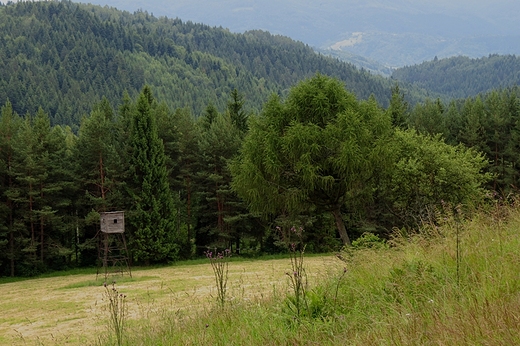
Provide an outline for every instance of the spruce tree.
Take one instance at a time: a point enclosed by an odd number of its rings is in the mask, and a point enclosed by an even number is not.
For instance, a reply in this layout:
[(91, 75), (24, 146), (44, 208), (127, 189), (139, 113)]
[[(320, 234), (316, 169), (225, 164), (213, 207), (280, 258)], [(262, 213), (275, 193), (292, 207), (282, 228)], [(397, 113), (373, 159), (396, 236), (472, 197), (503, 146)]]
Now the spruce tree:
[(393, 126), (404, 129), (406, 125), (408, 113), (408, 103), (404, 100), (404, 95), (401, 91), (397, 82), (392, 88), (392, 94), (388, 111), (390, 114)]
[(247, 121), (248, 117), (243, 108), (244, 102), (243, 95), (238, 92), (236, 88), (231, 92), (231, 99), (227, 105), (227, 110), (230, 116), (232, 124), (241, 131), (246, 132), (247, 130)]
[(149, 87), (145, 86), (138, 98), (135, 111), (132, 120), (132, 130), (131, 141), (132, 155), (130, 159), (131, 168), (133, 175), (133, 188), (131, 193), (133, 201), (133, 209), (130, 214), (130, 221), (133, 227), (132, 243), (135, 259), (146, 264), (163, 262), (177, 258), (181, 246), (185, 244), (178, 233), (177, 216), (173, 195), (169, 185), (163, 143), (159, 138), (153, 112), (154, 99)]

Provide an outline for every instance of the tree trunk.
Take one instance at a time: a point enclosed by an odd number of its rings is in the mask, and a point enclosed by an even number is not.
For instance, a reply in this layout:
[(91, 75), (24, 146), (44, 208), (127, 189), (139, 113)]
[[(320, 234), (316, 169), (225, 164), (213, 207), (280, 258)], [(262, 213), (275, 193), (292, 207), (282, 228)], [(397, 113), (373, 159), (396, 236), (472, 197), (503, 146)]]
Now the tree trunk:
[[(191, 184), (191, 180), (189, 175), (187, 175), (186, 178), (186, 182), (187, 202), (187, 226), (188, 240), (189, 240), (196, 237), (194, 235), (192, 238), (191, 231)], [(180, 214), (178, 217), (180, 218)]]
[(33, 246), (34, 246), (35, 242), (35, 231), (33, 217), (33, 206), (32, 187), (32, 183), (29, 183), (29, 217), (31, 229), (31, 241), (30, 245)]
[(332, 209), (332, 213), (334, 217), (337, 228), (344, 245), (348, 246), (352, 246), (351, 245), (350, 239), (347, 233), (345, 224), (342, 218), (342, 215), (340, 210), (340, 206), (337, 206), (333, 211)]
[(14, 244), (14, 233), (13, 229), (12, 210), (10, 213), (10, 221), (9, 228), (10, 236), (9, 240), (10, 254), (10, 263), (11, 277), (15, 277), (15, 263)]
[(100, 187), (101, 197), (103, 201), (103, 211), (105, 211), (105, 202), (104, 204), (106, 197), (105, 192), (105, 179), (104, 166), (102, 152), (100, 152), (99, 155), (99, 159), (100, 179)]
[(41, 242), (40, 249), (40, 259), (43, 264), (44, 260), (44, 216), (41, 216), (40, 219), (40, 244)]
[[(40, 259), (43, 265), (44, 259), (44, 216), (43, 213), (40, 217)], [(43, 189), (43, 185), (44, 184), (40, 183), (40, 197), (42, 200), (43, 202), (44, 198)]]

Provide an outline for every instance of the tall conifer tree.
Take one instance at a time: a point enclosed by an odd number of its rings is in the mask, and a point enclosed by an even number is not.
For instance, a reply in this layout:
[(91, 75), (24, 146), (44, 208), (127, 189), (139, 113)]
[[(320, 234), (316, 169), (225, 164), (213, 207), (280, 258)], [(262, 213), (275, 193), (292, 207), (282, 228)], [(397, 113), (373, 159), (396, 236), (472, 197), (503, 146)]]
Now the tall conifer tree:
[(0, 214), (4, 221), (0, 226), (0, 246), (6, 247), (7, 251), (0, 253), (0, 268), (11, 276), (16, 276), (15, 268), (16, 262), (19, 256), (19, 244), (20, 240), (18, 234), (17, 223), (15, 222), (17, 205), (16, 201), (17, 193), (16, 183), (13, 170), (14, 161), (16, 155), (14, 151), (14, 143), (21, 124), (21, 119), (14, 111), (11, 103), (7, 101), (0, 111), (0, 179), (1, 185)]
[(169, 185), (163, 144), (159, 138), (152, 108), (154, 101), (150, 88), (145, 86), (138, 98), (132, 122), (131, 148), (132, 146), (131, 167), (133, 174), (133, 182), (134, 188), (132, 192), (133, 202), (133, 209), (131, 215), (131, 223), (134, 227), (132, 240), (135, 259), (146, 264), (168, 261), (177, 257), (181, 243), (177, 231), (177, 215), (173, 196)]

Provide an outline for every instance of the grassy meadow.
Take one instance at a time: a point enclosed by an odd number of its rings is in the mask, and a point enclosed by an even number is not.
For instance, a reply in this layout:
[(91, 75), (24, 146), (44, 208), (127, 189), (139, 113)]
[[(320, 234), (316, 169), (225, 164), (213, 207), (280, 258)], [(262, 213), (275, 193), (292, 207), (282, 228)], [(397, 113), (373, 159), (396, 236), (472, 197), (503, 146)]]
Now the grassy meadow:
[[(441, 224), (424, 225), (419, 234), (396, 233), (387, 246), (368, 247), (341, 253), (342, 261), (334, 255), (304, 256), (305, 275), (301, 279), (306, 285), (298, 301), (290, 279), (292, 267), (289, 258), (230, 262), (225, 305), (220, 308), (216, 302), (215, 278), (208, 262), (185, 263), (169, 267), (133, 270), (133, 278), (115, 278), (118, 292), (124, 293), (124, 328), (122, 344), (130, 345), (520, 345), (520, 208), (504, 206), (484, 211), (460, 222), (450, 214), (440, 216)], [(13, 345), (114, 345), (118, 342), (109, 321), (108, 300), (101, 279), (96, 281), (95, 271), (67, 275), (1, 283), (0, 288), (0, 344)]]
[[(110, 344), (108, 300), (105, 292), (103, 275), (96, 276), (96, 270), (87, 270), (83, 269), (53, 276), (33, 279), (0, 279), (0, 341), (0, 345), (87, 345)], [(197, 260), (168, 267), (154, 268), (133, 268), (131, 278), (126, 274), (122, 277), (111, 277), (108, 281), (110, 289), (112, 280), (116, 281), (115, 288), (126, 296), (128, 332), (140, 330), (150, 324), (155, 328), (160, 325), (171, 315), (193, 316), (211, 311), (215, 304), (216, 290), (213, 272), (207, 260)], [(227, 295), (230, 305), (240, 302), (260, 301), (272, 296), (274, 291), (276, 295), (285, 295), (288, 287), (285, 274), (290, 265), (288, 258), (276, 259), (271, 259), (250, 261), (233, 259), (229, 265), (229, 278)], [(324, 277), (324, 272), (338, 264), (333, 255), (326, 256), (310, 256), (307, 261), (310, 277)]]

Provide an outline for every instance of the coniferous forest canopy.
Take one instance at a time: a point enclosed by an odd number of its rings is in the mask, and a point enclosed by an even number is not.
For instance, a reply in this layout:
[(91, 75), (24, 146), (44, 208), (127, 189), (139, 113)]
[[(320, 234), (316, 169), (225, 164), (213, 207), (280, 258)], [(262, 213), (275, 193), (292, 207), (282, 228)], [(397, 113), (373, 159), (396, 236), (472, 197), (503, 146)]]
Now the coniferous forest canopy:
[(520, 176), (520, 89), (508, 86), (464, 99), (422, 98), (424, 93), (353, 68), (347, 64), (315, 54), (305, 45), (261, 31), (234, 35), (222, 29), (164, 18), (157, 19), (144, 12), (132, 13), (66, 2), (23, 2), (0, 7), (1, 48), (0, 85), (1, 110), (0, 119), (0, 246), (0, 275), (25, 276), (76, 266), (97, 265), (99, 212), (125, 210), (129, 251), (134, 263), (149, 265), (196, 257), (209, 247), (229, 248), (242, 255), (284, 252), (275, 227), (303, 226), (308, 251), (320, 252), (340, 249), (367, 231), (385, 238), (396, 228), (412, 231), (423, 221), (435, 218), (436, 208), (459, 207), (467, 212), (489, 199), (497, 199), (516, 194)]
[(209, 102), (222, 111), (231, 92), (235, 88), (245, 95), (246, 108), (258, 111), (271, 92), (283, 94), (298, 81), (312, 75), (317, 71), (340, 78), (362, 99), (374, 94), (384, 105), (390, 97), (388, 81), (357, 70), (351, 65), (315, 54), (310, 47), (282, 36), (274, 36), (266, 32), (252, 31), (241, 34), (233, 34), (226, 30), (164, 17), (156, 18), (145, 12), (128, 13), (102, 7), (78, 4), (67, 1), (51, 2), (23, 2), (0, 7), (1, 54), (0, 58), (0, 100), (9, 99), (17, 113), (35, 112), (40, 106), (51, 115), (52, 124), (67, 124), (75, 128), (83, 115), (90, 113), (92, 101), (99, 101), (105, 96), (115, 108), (126, 90), (132, 98), (136, 96), (145, 83), (152, 86), (157, 96), (171, 108), (187, 108), (196, 116), (201, 115)]

